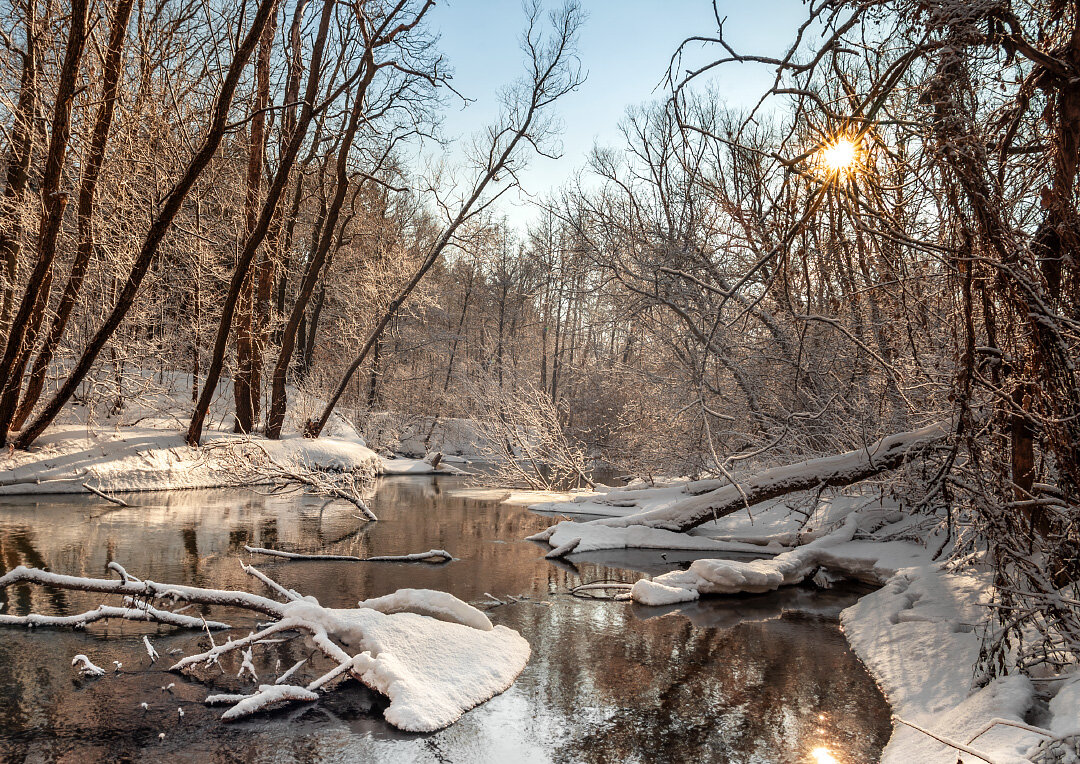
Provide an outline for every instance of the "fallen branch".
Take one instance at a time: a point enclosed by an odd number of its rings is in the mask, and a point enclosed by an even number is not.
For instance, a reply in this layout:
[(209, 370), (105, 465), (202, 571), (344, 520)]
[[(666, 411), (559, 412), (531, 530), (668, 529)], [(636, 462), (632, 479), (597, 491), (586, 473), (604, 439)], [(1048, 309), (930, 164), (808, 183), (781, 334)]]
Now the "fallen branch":
[(94, 487), (88, 483), (84, 482), (82, 486), (92, 493), (112, 503), (125, 508), (130, 507), (130, 505), (121, 499), (109, 495)]
[(307, 561), (336, 561), (359, 562), (423, 562), (431, 564), (437, 564), (452, 561), (453, 557), (447, 551), (433, 549), (426, 552), (401, 555), (390, 555), (374, 556), (365, 558), (349, 555), (314, 554), (298, 553), (249, 546), (245, 545), (244, 549), (249, 553), (277, 557), (288, 560)]
[[(66, 627), (80, 629), (96, 621), (118, 619), (132, 621), (153, 622), (184, 628), (203, 629), (203, 620), (156, 609), (152, 607), (121, 607), (101, 605), (96, 609), (75, 615), (67, 616), (57, 616), (34, 614), (23, 616), (0, 615), (0, 625), (35, 627)], [(205, 625), (218, 630), (232, 628), (227, 624), (209, 620)]]
[[(240, 651), (239, 673), (258, 682), (255, 645), (268, 643), (268, 637), (280, 635), (288, 639), (303, 635), (307, 644), (328, 658), (333, 666), (306, 684), (284, 682), (309, 663), (300, 661), (271, 685), (260, 685), (257, 693), (209, 697), (207, 703), (224, 702), (232, 706), (221, 718), (230, 722), (290, 701), (313, 702), (335, 680), (347, 674), (391, 700), (383, 714), (388, 722), (406, 731), (431, 732), (453, 723), (462, 713), (507, 689), (528, 661), (529, 644), (516, 631), (493, 625), (484, 614), (446, 592), (406, 589), (357, 603), (352, 609), (325, 608), (309, 597), (302, 598), (274, 582), (275, 592), (297, 598), (285, 604), (245, 592), (138, 581), (117, 565), (114, 569), (122, 578), (118, 581), (67, 576), (20, 566), (0, 577), (0, 589), (20, 583), (125, 596), (130, 604), (122, 608), (104, 605), (80, 616), (4, 616), (0, 622), (15, 625), (79, 625), (111, 616), (138, 621), (152, 620), (195, 628), (226, 628), (225, 624), (156, 609), (148, 603), (157, 599), (239, 608), (270, 616), (272, 621), (256, 633), (220, 644), (210, 637), (210, 650), (178, 659), (169, 670), (186, 671), (219, 664), (221, 657)], [(84, 663), (76, 658), (74, 668), (96, 674), (88, 659)], [(156, 652), (146, 639), (143, 643), (152, 659)], [(244, 568), (265, 583), (273, 580)], [(431, 553), (405, 556), (431, 558)]]

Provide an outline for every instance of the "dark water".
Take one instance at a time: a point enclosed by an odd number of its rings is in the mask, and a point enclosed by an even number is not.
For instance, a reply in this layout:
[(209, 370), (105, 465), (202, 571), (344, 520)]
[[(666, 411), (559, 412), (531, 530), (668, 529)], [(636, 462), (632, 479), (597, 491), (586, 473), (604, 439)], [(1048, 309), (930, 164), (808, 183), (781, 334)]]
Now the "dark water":
[[(554, 564), (542, 559), (543, 548), (520, 539), (550, 524), (550, 519), (491, 501), (456, 497), (457, 479), (395, 478), (382, 482), (371, 504), (381, 521), (363, 525), (350, 506), (297, 495), (273, 498), (242, 490), (135, 495), (130, 510), (76, 497), (0, 498), (0, 567), (45, 566), (56, 572), (103, 577), (108, 560), (118, 560), (135, 576), (161, 581), (266, 592), (239, 569), (244, 545), (365, 555), (446, 549), (460, 559), (446, 565), (285, 562), (254, 558), (260, 570), (329, 606), (344, 606), (403, 587), (438, 588), (477, 603), (486, 593), (527, 598), (490, 610), (491, 620), (519, 630), (533, 646), (532, 660), (512, 688), (435, 735), (402, 734), (382, 721), (380, 698), (354, 682), (340, 687), (317, 703), (229, 726), (217, 721), (221, 711), (201, 705), (208, 689), (238, 690), (238, 660), (223, 660), (224, 669), (199, 681), (166, 672), (171, 659), (207, 644), (205, 635), (115, 621), (79, 632), (6, 628), (0, 631), (0, 761), (183, 761), (662, 762), (669, 761), (792, 762), (875, 761), (889, 733), (888, 707), (867, 673), (846, 646), (836, 615), (863, 591), (792, 588), (773, 594), (712, 600), (665, 610), (568, 596), (576, 583), (605, 579), (628, 581), (672, 567), (652, 552)], [(20, 586), (6, 591), (8, 613), (73, 613), (92, 608), (101, 597)], [(297, 640), (255, 654), (260, 675), (268, 682), (307, 653)], [(108, 670), (121, 660), (121, 672), (90, 680), (76, 679), (69, 660), (81, 652)], [(255, 622), (241, 612), (214, 611), (244, 636)], [(141, 641), (147, 633), (163, 658), (152, 666)]]

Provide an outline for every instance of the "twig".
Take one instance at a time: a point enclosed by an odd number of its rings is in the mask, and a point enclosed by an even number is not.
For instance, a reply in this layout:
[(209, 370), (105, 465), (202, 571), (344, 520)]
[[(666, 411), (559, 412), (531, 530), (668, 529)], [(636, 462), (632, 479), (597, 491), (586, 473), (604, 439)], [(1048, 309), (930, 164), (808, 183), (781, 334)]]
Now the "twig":
[(85, 481), (82, 486), (92, 493), (108, 501), (125, 508), (130, 507), (130, 505), (121, 499), (109, 495), (94, 487)]

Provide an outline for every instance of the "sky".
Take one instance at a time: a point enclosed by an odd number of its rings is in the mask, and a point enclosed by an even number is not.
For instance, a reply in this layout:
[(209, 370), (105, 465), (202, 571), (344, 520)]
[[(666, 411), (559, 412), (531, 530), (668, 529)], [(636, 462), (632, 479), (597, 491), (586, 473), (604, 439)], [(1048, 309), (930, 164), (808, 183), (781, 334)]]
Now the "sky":
[[(580, 35), (579, 56), (587, 78), (580, 89), (557, 102), (557, 114), (563, 125), (561, 159), (533, 158), (521, 181), (529, 194), (540, 199), (559, 188), (586, 164), (594, 144), (617, 147), (623, 143), (617, 127), (627, 108), (663, 99), (666, 95), (662, 84), (672, 55), (686, 37), (715, 35), (716, 25), (710, 0), (581, 0), (587, 17)], [(441, 34), (440, 47), (454, 72), (453, 87), (474, 101), (463, 109), (459, 100), (451, 102), (444, 115), (443, 134), (458, 142), (450, 147), (451, 162), (471, 135), (493, 120), (498, 111), (497, 92), (523, 72), (524, 56), (519, 47), (525, 16), (518, 0), (448, 0), (435, 6), (429, 24)], [(726, 17), (725, 38), (739, 51), (780, 57), (788, 48), (805, 9), (799, 0), (718, 1), (720, 17)], [(761, 66), (729, 63), (710, 79), (722, 98), (734, 107), (751, 107), (771, 81), (771, 71)], [(522, 194), (501, 206), (509, 221), (520, 229), (536, 215)], [(709, 60), (699, 44), (688, 52), (699, 61)]]

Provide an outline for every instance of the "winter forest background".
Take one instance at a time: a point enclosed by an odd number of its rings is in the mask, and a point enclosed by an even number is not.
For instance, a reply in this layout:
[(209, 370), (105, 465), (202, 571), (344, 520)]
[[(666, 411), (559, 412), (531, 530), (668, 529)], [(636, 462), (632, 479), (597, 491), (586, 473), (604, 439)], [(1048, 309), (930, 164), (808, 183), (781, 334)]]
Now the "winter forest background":
[[(192, 445), (218, 427), (279, 437), (284, 429), (318, 436), (334, 409), (367, 433), (471, 418), (497, 452), (529, 455), (550, 469), (516, 475), (536, 483), (578, 483), (598, 463), (625, 475), (718, 477), (857, 450), (886, 437), (940, 423), (941, 435), (839, 483), (875, 478), (921, 518), (912, 535), (944, 530), (935, 553), (991, 562), (997, 584), (994, 623), (983, 641), (984, 675), (1075, 663), (1080, 649), (1080, 386), (1080, 227), (1076, 199), (1080, 151), (1080, 5), (1064, 2), (853, 0), (806, 4), (785, 57), (768, 58), (725, 42), (722, 16), (677, 50), (656, 101), (629, 109), (622, 124), (623, 145), (597, 148), (585, 170), (545, 197), (525, 230), (508, 221), (500, 202), (531, 157), (559, 153), (554, 103), (582, 81), (573, 45), (583, 9), (529, 7), (521, 77), (509, 73), (500, 119), (475, 135), (464, 162), (418, 166), (415, 145), (438, 139), (438, 116), (447, 103), (461, 103), (422, 0), (73, 0), (0, 3), (0, 139), (4, 177), (0, 199), (1, 335), (0, 443), (26, 450), (67, 411), (100, 428), (133, 423), (146, 407), (179, 400), (174, 422)], [(706, 81), (711, 70), (753, 63), (776, 74), (758, 109), (732, 109)]]

